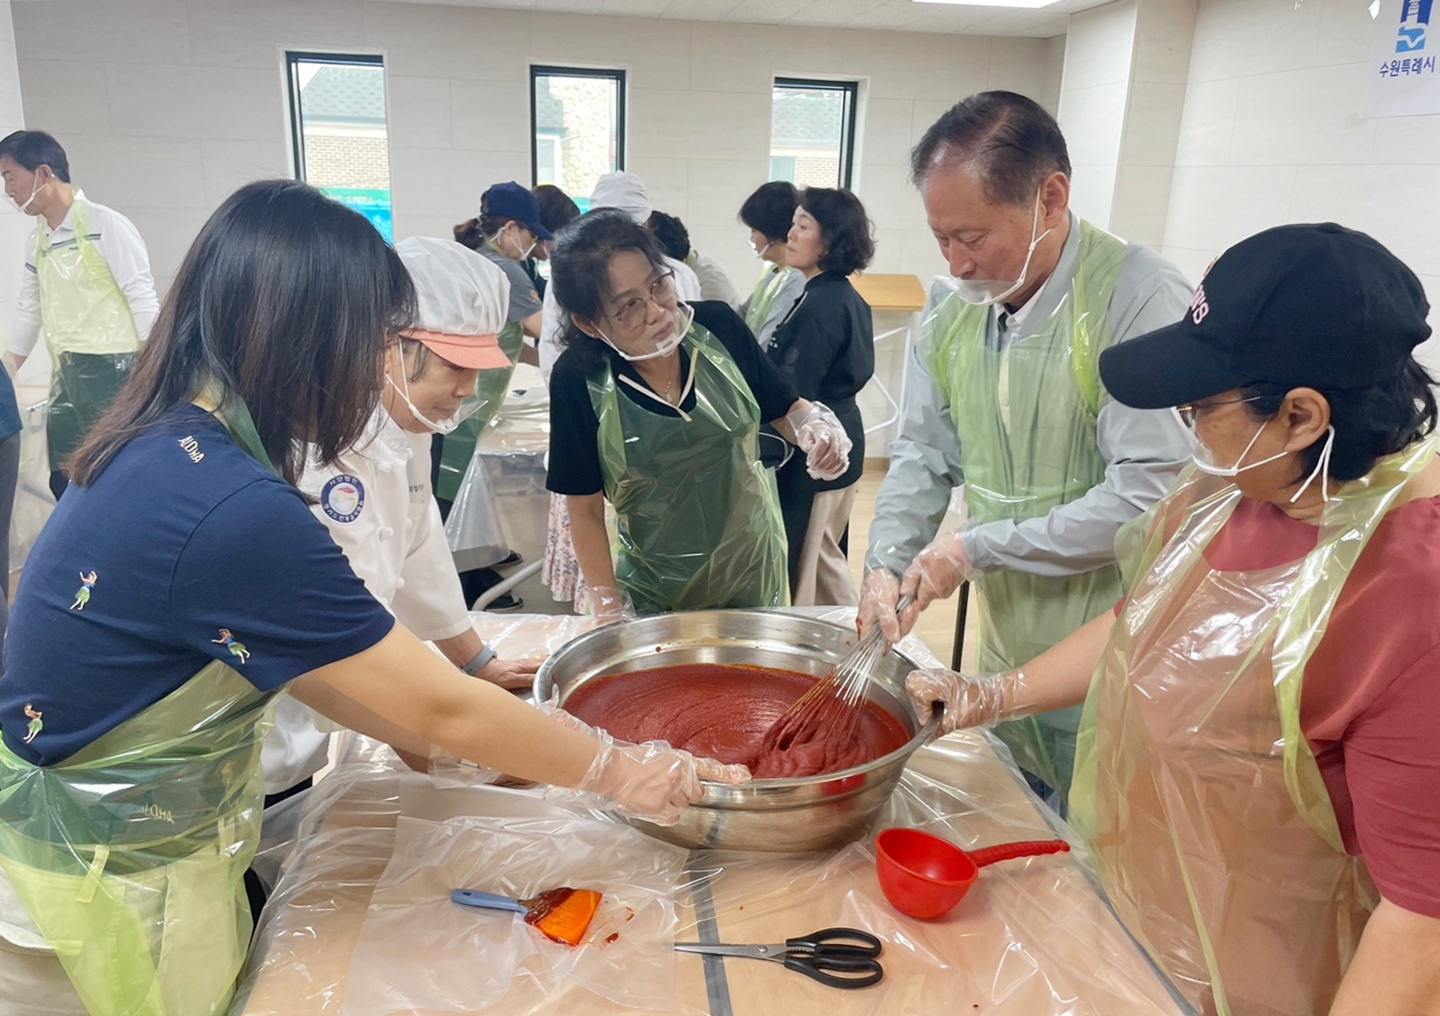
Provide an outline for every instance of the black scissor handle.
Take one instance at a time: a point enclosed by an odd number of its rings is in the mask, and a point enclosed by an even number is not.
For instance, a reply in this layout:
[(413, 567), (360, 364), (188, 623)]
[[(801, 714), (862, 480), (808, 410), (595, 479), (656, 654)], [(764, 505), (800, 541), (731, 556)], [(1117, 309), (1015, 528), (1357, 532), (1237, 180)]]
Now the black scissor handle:
[(880, 962), (871, 956), (837, 955), (830, 953), (802, 953), (787, 955), (783, 963), (786, 968), (800, 973), (826, 986), (842, 989), (859, 989), (874, 985), (883, 978), (884, 972)]
[(858, 929), (843, 927), (833, 927), (820, 930), (801, 937), (787, 940), (786, 944), (788, 949), (813, 953), (822, 953), (837, 957), (848, 957), (860, 959), (872, 959), (881, 955), (882, 943), (876, 936)]

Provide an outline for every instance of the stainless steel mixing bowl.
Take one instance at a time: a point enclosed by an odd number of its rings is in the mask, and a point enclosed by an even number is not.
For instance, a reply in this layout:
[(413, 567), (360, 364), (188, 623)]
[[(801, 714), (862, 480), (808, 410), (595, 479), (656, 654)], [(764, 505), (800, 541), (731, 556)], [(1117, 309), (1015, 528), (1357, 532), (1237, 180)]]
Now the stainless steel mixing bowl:
[[(634, 824), (660, 838), (686, 847), (792, 852), (834, 848), (865, 834), (895, 787), (910, 756), (931, 739), (937, 720), (921, 728), (903, 688), (905, 676), (917, 666), (897, 651), (889, 653), (878, 664), (867, 697), (896, 718), (912, 736), (903, 747), (862, 767), (808, 778), (758, 780), (739, 786), (707, 784), (702, 799), (688, 807), (676, 827), (660, 827), (638, 821)], [(787, 612), (760, 610), (719, 610), (666, 614), (603, 627), (575, 639), (549, 658), (536, 675), (535, 700), (546, 701), (556, 689), (562, 704), (576, 687), (603, 676), (663, 666), (693, 663), (753, 664), (824, 676), (856, 641), (854, 630)]]

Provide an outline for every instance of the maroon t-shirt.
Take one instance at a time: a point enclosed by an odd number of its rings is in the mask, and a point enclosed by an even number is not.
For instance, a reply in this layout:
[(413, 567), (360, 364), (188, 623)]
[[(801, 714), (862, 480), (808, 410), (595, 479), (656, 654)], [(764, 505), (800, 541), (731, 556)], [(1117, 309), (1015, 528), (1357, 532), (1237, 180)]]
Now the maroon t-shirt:
[[(1324, 777), (1348, 852), (1362, 855), (1381, 894), (1392, 903), (1419, 914), (1440, 918), (1440, 749), (1440, 539), (1440, 499), (1413, 500), (1392, 510), (1377, 528), (1344, 585), (1319, 646), (1305, 666), (1301, 702), (1302, 726)], [(1205, 552), (1211, 568), (1227, 571), (1264, 569), (1296, 560), (1316, 546), (1318, 528), (1291, 518), (1271, 504), (1245, 499)]]

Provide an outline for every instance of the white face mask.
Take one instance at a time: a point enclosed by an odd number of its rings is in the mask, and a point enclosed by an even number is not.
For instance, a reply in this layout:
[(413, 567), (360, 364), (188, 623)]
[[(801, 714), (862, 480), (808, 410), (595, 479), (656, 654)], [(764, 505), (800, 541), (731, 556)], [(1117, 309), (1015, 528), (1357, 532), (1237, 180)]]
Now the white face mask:
[[(518, 261), (525, 261), (540, 242), (537, 237), (514, 259)], [(503, 227), (496, 235), (487, 239), (503, 252), (503, 248), (500, 243), (500, 239), (504, 232)], [(517, 239), (516, 245), (518, 248), (519, 244)]]
[(22, 213), (26, 213), (40, 191), (52, 181), (47, 180), (43, 183), (37, 182), (32, 189), (32, 193), (28, 199), (23, 203), (17, 203), (17, 209)]
[(446, 435), (455, 431), (459, 425), (476, 413), (480, 407), (480, 402), (475, 400), (465, 400), (454, 414), (440, 421), (433, 421), (421, 413), (409, 397), (408, 388), (408, 377), (402, 354), (401, 361), (401, 382), (404, 387), (396, 384), (387, 367), (385, 380), (405, 404), (415, 419), (435, 433)]
[[(1241, 465), (1266, 426), (1262, 423), (1234, 465), (1222, 466), (1215, 462), (1211, 449), (1197, 435), (1192, 460), (1198, 470), (1211, 475), (1228, 478), (1235, 478), (1240, 474), (1285, 457), (1288, 453), (1284, 451), (1255, 462)], [(1290, 503), (1296, 503), (1318, 476), (1322, 481), (1322, 500), (1328, 503), (1328, 470), (1333, 448), (1335, 430), (1332, 424), (1327, 430), (1326, 444), (1321, 453), (1314, 470), (1290, 499)], [(1177, 411), (1172, 410), (1184, 426), (1184, 422)]]
[(749, 241), (752, 252), (757, 260), (764, 260), (765, 256), (769, 249), (775, 245), (778, 241), (771, 240), (762, 246), (758, 247), (751, 241)]
[(688, 303), (677, 301), (678, 306), (675, 329), (669, 337), (660, 341), (652, 352), (641, 354), (631, 354), (620, 349), (603, 331), (599, 331), (599, 337), (617, 353), (620, 357), (628, 362), (639, 362), (665, 356), (679, 346), (692, 327), (695, 313)]
[[(1018, 278), (1012, 283), (996, 280), (968, 280), (949, 275), (936, 277), (967, 303), (978, 306), (995, 304), (1003, 301), (1024, 287), (1034, 252), (1039, 243), (1054, 230), (1048, 229), (1037, 235), (1041, 194), (1038, 190), (1032, 220), (1032, 238), (1029, 244), (1025, 260)], [(1006, 287), (996, 293), (996, 287)]]

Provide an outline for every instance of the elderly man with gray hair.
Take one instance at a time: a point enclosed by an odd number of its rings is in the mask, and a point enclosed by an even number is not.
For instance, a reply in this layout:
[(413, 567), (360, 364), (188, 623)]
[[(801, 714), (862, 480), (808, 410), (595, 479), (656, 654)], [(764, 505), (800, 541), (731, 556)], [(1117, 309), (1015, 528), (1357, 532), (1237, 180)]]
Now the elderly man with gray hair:
[[(1189, 439), (1169, 413), (1132, 410), (1108, 397), (1096, 366), (1102, 350), (1180, 319), (1192, 289), (1177, 269), (1151, 250), (1124, 241), (1077, 217), (1069, 208), (1071, 167), (1064, 138), (1054, 119), (1031, 99), (1004, 91), (972, 95), (939, 117), (912, 152), (912, 174), (951, 276), (938, 279), (924, 314), (889, 470), (878, 495), (860, 611), (861, 626), (881, 625), (892, 642), (912, 626), (919, 611), (971, 580), (980, 598), (980, 671), (1006, 671), (1034, 657), (1118, 602), (1122, 594), (1115, 548), (1117, 531), (1160, 499), (1191, 454)], [(1061, 808), (1071, 779), (1079, 708), (999, 724), (996, 729), (1037, 791)], [(953, 489), (964, 483), (969, 518), (957, 533), (942, 525)], [(914, 593), (915, 603), (896, 619), (896, 603), (902, 593)]]

